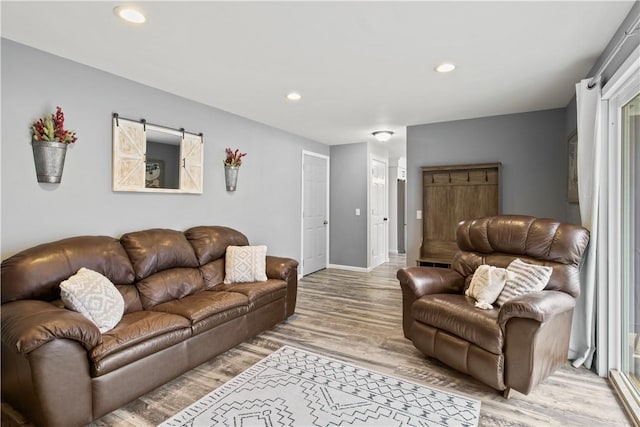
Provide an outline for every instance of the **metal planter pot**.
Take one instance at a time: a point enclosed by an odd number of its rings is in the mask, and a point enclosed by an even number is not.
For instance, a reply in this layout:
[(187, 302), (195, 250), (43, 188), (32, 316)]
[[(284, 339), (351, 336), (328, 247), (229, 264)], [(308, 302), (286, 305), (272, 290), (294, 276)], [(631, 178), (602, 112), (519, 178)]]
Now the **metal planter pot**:
[(226, 191), (236, 191), (237, 180), (238, 176), (239, 166), (225, 166), (225, 173)]
[(50, 183), (60, 183), (61, 181), (66, 153), (68, 144), (64, 143), (49, 141), (37, 141), (33, 140), (32, 145), (37, 177), (37, 182)]

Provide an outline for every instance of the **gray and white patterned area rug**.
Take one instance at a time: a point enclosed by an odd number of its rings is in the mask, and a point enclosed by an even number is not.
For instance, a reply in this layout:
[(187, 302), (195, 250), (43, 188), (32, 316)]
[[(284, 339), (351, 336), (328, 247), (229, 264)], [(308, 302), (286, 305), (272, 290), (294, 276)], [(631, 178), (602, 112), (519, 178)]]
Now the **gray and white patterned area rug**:
[(463, 396), (438, 390), (389, 376), (311, 352), (285, 346), (264, 359), (163, 423), (161, 427), (188, 426), (198, 427), (213, 426), (247, 427), (252, 426), (336, 426), (343, 425), (368, 426), (477, 426), (481, 402)]

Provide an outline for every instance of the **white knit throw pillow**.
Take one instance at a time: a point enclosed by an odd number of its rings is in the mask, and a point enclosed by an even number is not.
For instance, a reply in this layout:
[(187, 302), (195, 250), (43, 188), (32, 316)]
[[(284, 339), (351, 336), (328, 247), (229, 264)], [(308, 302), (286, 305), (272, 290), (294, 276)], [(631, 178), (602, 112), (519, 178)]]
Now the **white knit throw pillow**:
[(500, 294), (504, 287), (509, 276), (509, 273), (506, 269), (488, 265), (479, 265), (475, 271), (470, 284), (464, 294), (477, 300), (475, 306), (482, 309), (491, 309), (493, 304)]
[(81, 268), (75, 275), (60, 283), (61, 298), (66, 308), (78, 312), (96, 324), (102, 334), (115, 327), (123, 316), (125, 305), (122, 295), (109, 279), (101, 274), (90, 269)]
[(526, 263), (519, 259), (514, 259), (506, 269), (510, 272), (510, 276), (496, 303), (500, 307), (507, 301), (518, 296), (528, 293), (536, 292), (544, 289), (549, 281), (553, 271), (552, 267), (530, 264)]
[(224, 283), (227, 284), (248, 282), (267, 281), (266, 270), (266, 258), (267, 246), (261, 245), (259, 246), (228, 246), (226, 251), (225, 262), (225, 276)]

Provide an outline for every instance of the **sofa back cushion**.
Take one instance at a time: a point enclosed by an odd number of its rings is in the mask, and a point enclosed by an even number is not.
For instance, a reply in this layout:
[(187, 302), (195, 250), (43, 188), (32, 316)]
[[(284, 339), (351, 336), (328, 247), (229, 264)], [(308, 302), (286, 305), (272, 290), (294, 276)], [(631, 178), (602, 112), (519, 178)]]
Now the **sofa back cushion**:
[(139, 281), (137, 285), (143, 308), (148, 309), (158, 304), (191, 295), (205, 289), (205, 283), (201, 271), (196, 268), (172, 268), (151, 275)]
[(225, 259), (224, 257), (210, 262), (200, 267), (201, 272), (205, 283), (205, 289), (210, 290), (223, 283), (225, 275)]
[(192, 247), (186, 239), (184, 234), (178, 231), (166, 229), (150, 229), (142, 231), (127, 233), (122, 236), (120, 240), (129, 257), (138, 281), (158, 272), (173, 268), (198, 267), (198, 261)]
[(228, 246), (244, 246), (249, 245), (249, 241), (245, 235), (231, 228), (219, 226), (199, 226), (188, 229), (184, 234), (193, 248), (199, 263), (202, 266), (223, 257)]
[(465, 277), (471, 276), (479, 265), (486, 264), (506, 268), (516, 257), (527, 263), (549, 266), (554, 269), (545, 289), (563, 291), (575, 297), (580, 294), (579, 267), (580, 262), (589, 240), (589, 234), (587, 230), (577, 225), (561, 223), (551, 219), (543, 219), (519, 215), (503, 215), (459, 222), (457, 230), (457, 244), (460, 250), (453, 259), (452, 268)]
[(39, 245), (16, 254), (2, 262), (1, 271), (1, 303), (25, 299), (35, 299), (47, 301), (52, 301), (60, 298), (59, 284), (73, 275), (82, 267), (96, 271), (105, 276), (116, 285), (128, 285), (134, 281), (134, 270), (125, 251), (118, 240), (108, 236), (80, 236)]

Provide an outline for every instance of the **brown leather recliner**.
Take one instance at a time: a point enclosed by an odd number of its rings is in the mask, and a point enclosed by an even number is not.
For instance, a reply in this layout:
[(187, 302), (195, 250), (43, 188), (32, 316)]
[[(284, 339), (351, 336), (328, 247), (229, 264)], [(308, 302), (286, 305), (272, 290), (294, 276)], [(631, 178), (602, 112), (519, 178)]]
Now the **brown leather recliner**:
[[(527, 394), (567, 360), (572, 317), (576, 299), (580, 292), (579, 271), (581, 259), (589, 240), (589, 231), (579, 226), (526, 216), (505, 215), (463, 221), (458, 225), (456, 237), (459, 250), (453, 258), (451, 269), (430, 267), (411, 267), (399, 270), (397, 274), (403, 294), (403, 332), (423, 353), (475, 378), (509, 396), (511, 389)], [(545, 290), (515, 297), (499, 307), (484, 311), (474, 306), (475, 301), (463, 294), (477, 267), (486, 264), (506, 268), (516, 257), (528, 263), (549, 266), (554, 269)]]

